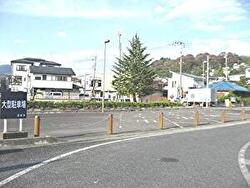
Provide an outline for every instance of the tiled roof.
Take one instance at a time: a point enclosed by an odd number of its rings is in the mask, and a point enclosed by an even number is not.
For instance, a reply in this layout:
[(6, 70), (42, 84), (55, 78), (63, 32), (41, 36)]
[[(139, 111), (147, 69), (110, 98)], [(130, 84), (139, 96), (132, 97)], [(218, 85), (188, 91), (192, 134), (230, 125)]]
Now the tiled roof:
[(220, 82), (215, 82), (209, 85), (209, 87), (215, 90), (220, 91), (237, 91), (246, 92), (249, 90), (235, 83), (231, 82), (222, 81)]
[(22, 59), (12, 60), (11, 63), (18, 63), (29, 64), (33, 65), (35, 63), (40, 63), (40, 65), (46, 65), (57, 66), (61, 66), (61, 64), (51, 61), (43, 60), (45, 59), (35, 58), (24, 58)]
[(51, 67), (35, 66), (31, 66), (30, 68), (30, 72), (36, 74), (43, 74), (60, 75), (75, 75), (74, 70), (73, 72), (72, 68), (55, 67)]

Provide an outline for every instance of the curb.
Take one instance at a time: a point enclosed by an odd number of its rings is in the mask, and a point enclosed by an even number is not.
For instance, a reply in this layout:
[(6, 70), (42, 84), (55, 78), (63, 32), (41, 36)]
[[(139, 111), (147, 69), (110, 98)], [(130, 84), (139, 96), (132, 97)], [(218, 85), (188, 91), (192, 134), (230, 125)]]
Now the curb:
[(0, 140), (0, 150), (5, 149), (13, 148), (23, 146), (42, 146), (57, 143), (60, 141), (56, 138), (52, 137), (41, 137), (39, 138), (28, 138), (12, 139)]

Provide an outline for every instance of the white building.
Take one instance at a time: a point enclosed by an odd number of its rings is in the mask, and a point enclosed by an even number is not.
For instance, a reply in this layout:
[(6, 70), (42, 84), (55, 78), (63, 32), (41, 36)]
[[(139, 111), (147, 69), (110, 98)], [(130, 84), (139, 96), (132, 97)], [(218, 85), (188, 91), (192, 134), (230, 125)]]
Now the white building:
[[(87, 73), (85, 74), (77, 77), (80, 79), (81, 79), (82, 86), (81, 95), (83, 99), (90, 99), (92, 98), (97, 100), (101, 100), (103, 96), (103, 74), (98, 73), (94, 75), (94, 74)], [(105, 100), (116, 101), (130, 101), (130, 97), (126, 96), (120, 96), (118, 95), (116, 90), (113, 88), (112, 84), (113, 78), (113, 74), (111, 73), (107, 73), (105, 79), (105, 89), (104, 96)]]
[(86, 74), (78, 76), (78, 77), (81, 81), (82, 84), (81, 95), (83, 99), (90, 99), (92, 98), (101, 99), (102, 95), (102, 78), (99, 74), (94, 76), (95, 75), (91, 74), (86, 73)]
[(49, 61), (43, 59), (31, 58), (22, 58), (24, 59), (19, 59), (11, 61), (12, 69), (12, 77), (11, 90), (16, 91), (27, 91), (28, 97), (39, 98), (44, 98), (42, 99), (51, 98), (66, 99), (79, 98), (79, 92), (74, 88), (72, 80), (72, 76), (75, 75), (74, 71), (70, 68), (65, 68), (61, 67), (61, 64)]
[(233, 82), (237, 81), (240, 81), (240, 78), (245, 76), (245, 74), (238, 74), (236, 75), (229, 75), (228, 78), (230, 81), (235, 81)]
[[(193, 88), (200, 88), (205, 87), (204, 82), (204, 78), (202, 77), (184, 73), (182, 73), (182, 91), (184, 96), (186, 92), (187, 94), (188, 89)], [(180, 75), (179, 73), (171, 72), (172, 73), (172, 77), (168, 79), (168, 86), (165, 86), (163, 89), (167, 91), (167, 95), (169, 100), (175, 100), (179, 98), (180, 88)]]

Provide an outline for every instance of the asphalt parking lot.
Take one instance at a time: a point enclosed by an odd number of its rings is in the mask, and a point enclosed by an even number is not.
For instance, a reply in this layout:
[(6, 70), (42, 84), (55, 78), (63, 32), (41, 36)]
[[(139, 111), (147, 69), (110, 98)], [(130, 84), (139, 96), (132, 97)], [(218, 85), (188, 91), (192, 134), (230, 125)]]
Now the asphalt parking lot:
[[(164, 129), (177, 128), (181, 128), (195, 126), (194, 121), (194, 114), (198, 111), (200, 115), (200, 126), (218, 123), (221, 123), (220, 117), (223, 109), (224, 108), (171, 108), (158, 110), (150, 109), (146, 109), (139, 111), (129, 111), (111, 112), (113, 115), (113, 129), (114, 133), (121, 133), (152, 130), (159, 129), (159, 113), (163, 111), (164, 117)], [(41, 136), (51, 136), (61, 138), (69, 139), (76, 136), (82, 136), (88, 134), (105, 134), (107, 130), (109, 112), (102, 113), (100, 112), (59, 112), (55, 113), (49, 112), (50, 113), (39, 114), (41, 121)], [(225, 122), (231, 122), (240, 120), (240, 108), (236, 109), (225, 109)], [(29, 132), (29, 137), (33, 137), (33, 123), (35, 114), (29, 114), (27, 119), (23, 120), (23, 124), (24, 130)], [(8, 131), (14, 131), (18, 129), (18, 120), (8, 120)], [(1, 122), (0, 131), (3, 129), (3, 119)], [(248, 111), (247, 110), (246, 117), (250, 118)]]

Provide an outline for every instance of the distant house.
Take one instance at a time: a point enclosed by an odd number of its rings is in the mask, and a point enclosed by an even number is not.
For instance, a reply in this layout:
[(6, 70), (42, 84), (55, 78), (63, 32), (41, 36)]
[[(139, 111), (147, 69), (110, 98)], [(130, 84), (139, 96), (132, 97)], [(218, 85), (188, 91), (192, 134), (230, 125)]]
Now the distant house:
[[(163, 88), (167, 94), (168, 99), (171, 100), (175, 100), (179, 98), (180, 92), (180, 74), (175, 72), (170, 72), (172, 73), (172, 77), (168, 79), (168, 86), (166, 86)], [(193, 88), (201, 88), (205, 86), (204, 83), (204, 78), (200, 76), (193, 75), (185, 73), (182, 73), (182, 88), (183, 96), (187, 93), (188, 89)]]
[(245, 76), (245, 74), (238, 74), (236, 75), (229, 75), (228, 78), (230, 81), (235, 81), (233, 82), (240, 81), (240, 78)]
[(54, 62), (36, 58), (22, 58), (24, 59), (19, 59), (11, 61), (12, 70), (12, 74), (11, 89), (14, 91), (27, 91), (29, 97), (33, 98), (50, 99), (66, 99), (79, 98), (79, 90), (74, 88), (72, 80), (72, 76), (75, 75), (74, 71), (70, 68), (61, 67), (61, 64)]
[(82, 86), (81, 94), (82, 98), (86, 99), (97, 98), (101, 99), (102, 95), (102, 76), (98, 74), (94, 76), (93, 74), (84, 74), (86, 75), (81, 75), (77, 77), (81, 80)]
[(9, 86), (10, 76), (5, 74), (1, 74), (0, 77), (0, 92), (3, 92), (9, 90)]
[(247, 88), (241, 86), (235, 83), (226, 81), (218, 81), (220, 82), (215, 82), (209, 85), (210, 88), (216, 91), (218, 96), (223, 96), (229, 92), (232, 92), (239, 95), (245, 96), (249, 96), (250, 94), (250, 93)]
[[(87, 73), (85, 74), (77, 77), (81, 80), (82, 85), (81, 94), (81, 98), (86, 99), (92, 99), (101, 100), (103, 96), (103, 74), (97, 73), (94, 77), (93, 73)], [(106, 74), (105, 85), (105, 89), (104, 96), (105, 100), (114, 101), (130, 101), (130, 97), (128, 96), (122, 96), (118, 95), (116, 90), (113, 88), (112, 84), (113, 78), (113, 74)]]

